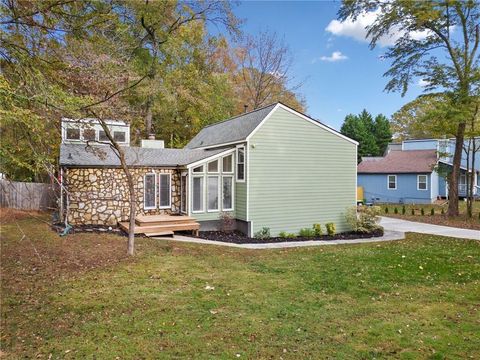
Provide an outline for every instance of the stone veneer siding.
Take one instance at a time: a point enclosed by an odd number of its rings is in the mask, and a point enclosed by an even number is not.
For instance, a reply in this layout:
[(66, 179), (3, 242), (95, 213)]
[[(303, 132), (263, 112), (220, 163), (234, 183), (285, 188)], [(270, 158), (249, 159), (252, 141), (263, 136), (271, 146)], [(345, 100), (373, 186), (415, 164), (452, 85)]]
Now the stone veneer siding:
[[(127, 221), (129, 216), (129, 195), (126, 176), (121, 168), (64, 168), (64, 181), (68, 192), (69, 206), (67, 215), (70, 225), (116, 225), (118, 221)], [(134, 181), (137, 200), (137, 215), (144, 214), (165, 214), (178, 213), (180, 209), (180, 173), (177, 169), (155, 168), (132, 168), (131, 171)], [(171, 173), (172, 199), (172, 209), (158, 209), (144, 210), (144, 175), (148, 173)], [(158, 206), (158, 175), (157, 177), (157, 208)]]

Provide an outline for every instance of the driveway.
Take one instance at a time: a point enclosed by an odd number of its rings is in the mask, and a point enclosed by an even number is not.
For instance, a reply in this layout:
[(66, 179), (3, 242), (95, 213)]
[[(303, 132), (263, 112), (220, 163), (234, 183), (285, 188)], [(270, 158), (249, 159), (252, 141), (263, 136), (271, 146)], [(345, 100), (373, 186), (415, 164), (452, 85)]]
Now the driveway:
[(480, 240), (480, 230), (474, 230), (451, 227), (422, 223), (403, 220), (395, 218), (381, 217), (380, 225), (386, 230), (401, 232), (414, 232), (435, 235), (453, 237), (458, 238)]

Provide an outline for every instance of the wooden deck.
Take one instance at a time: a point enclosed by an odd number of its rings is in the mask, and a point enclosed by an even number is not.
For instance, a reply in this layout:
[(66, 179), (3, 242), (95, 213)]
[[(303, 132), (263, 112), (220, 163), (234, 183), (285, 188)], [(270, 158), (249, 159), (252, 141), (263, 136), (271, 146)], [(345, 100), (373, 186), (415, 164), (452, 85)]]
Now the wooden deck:
[[(173, 235), (175, 231), (192, 231), (193, 234), (197, 235), (201, 225), (193, 217), (177, 215), (138, 215), (135, 219), (136, 226), (134, 230), (135, 234), (144, 234), (148, 236), (156, 236)], [(120, 228), (126, 232), (128, 232), (129, 224), (128, 222), (119, 222)]]

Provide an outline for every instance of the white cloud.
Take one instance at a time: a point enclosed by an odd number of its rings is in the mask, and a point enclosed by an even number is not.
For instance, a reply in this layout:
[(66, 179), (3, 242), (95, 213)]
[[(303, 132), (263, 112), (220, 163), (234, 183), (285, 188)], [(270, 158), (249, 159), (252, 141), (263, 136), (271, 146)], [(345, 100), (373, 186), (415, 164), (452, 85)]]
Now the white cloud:
[(348, 57), (341, 52), (339, 51), (335, 51), (329, 56), (322, 56), (318, 58), (313, 59), (312, 62), (312, 63), (316, 63), (319, 59), (320, 61), (335, 62), (340, 61), (348, 59)]
[[(351, 18), (344, 21), (332, 20), (328, 25), (325, 30), (337, 36), (343, 36), (350, 37), (363, 42), (369, 42), (370, 40), (366, 38), (367, 34), (367, 27), (373, 24), (380, 13), (380, 9), (374, 11), (365, 13), (361, 15), (354, 21)], [(382, 47), (390, 46), (394, 45), (396, 41), (403, 36), (405, 32), (393, 29), (388, 35), (383, 36), (378, 40), (378, 44)], [(408, 33), (412, 39), (421, 40), (425, 38), (429, 35), (430, 31), (416, 31)]]
[(421, 87), (425, 87), (430, 85), (430, 82), (427, 81), (423, 79), (419, 79), (417, 83), (418, 86)]

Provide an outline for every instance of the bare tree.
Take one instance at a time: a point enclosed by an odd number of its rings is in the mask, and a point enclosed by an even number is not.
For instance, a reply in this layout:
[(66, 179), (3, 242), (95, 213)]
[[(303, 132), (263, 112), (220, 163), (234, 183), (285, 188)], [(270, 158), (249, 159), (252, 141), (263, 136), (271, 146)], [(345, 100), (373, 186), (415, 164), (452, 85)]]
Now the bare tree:
[[(239, 78), (238, 80), (241, 90), (243, 87), (243, 93), (245, 104), (255, 109), (272, 102), (280, 100), (287, 102), (286, 99), (292, 100), (295, 99), (295, 92), (302, 86), (301, 82), (292, 86), (294, 80), (291, 74), (291, 69), (293, 61), (293, 57), (288, 47), (285, 43), (284, 39), (280, 39), (276, 33), (265, 32), (261, 32), (255, 37), (247, 37), (244, 44), (238, 51)], [(300, 100), (295, 108), (302, 107), (298, 110), (303, 110), (303, 105)]]

